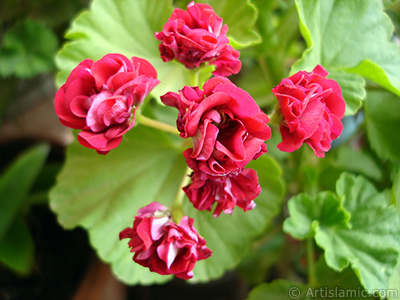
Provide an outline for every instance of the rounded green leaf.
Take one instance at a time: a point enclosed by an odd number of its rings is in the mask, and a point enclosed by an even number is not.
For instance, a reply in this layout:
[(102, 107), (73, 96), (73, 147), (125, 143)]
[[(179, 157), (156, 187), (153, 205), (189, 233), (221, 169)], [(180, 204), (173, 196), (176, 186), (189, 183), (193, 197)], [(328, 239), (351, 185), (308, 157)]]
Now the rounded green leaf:
[(399, 97), (384, 91), (374, 91), (368, 91), (368, 96), (365, 102), (365, 113), (367, 134), (370, 142), (371, 148), (375, 150), (379, 157), (383, 159), (388, 159), (395, 161), (400, 159), (400, 101)]
[(398, 293), (393, 293), (390, 295), (388, 299), (393, 300), (398, 299), (396, 300), (400, 299), (400, 259), (399, 259), (393, 274), (390, 279), (389, 286), (389, 290), (397, 292)]
[(367, 291), (363, 290), (359, 283), (357, 278), (354, 273), (350, 268), (346, 268), (342, 273), (336, 272), (329, 268), (325, 263), (323, 255), (322, 254), (315, 265), (316, 281), (314, 286), (309, 286), (287, 280), (275, 280), (270, 283), (266, 283), (259, 285), (252, 290), (251, 291), (247, 300), (276, 300), (280, 299), (284, 300), (295, 299), (311, 299), (322, 300), (327, 298), (337, 300), (350, 298), (359, 300), (366, 299), (377, 299), (368, 295)]
[(270, 283), (264, 283), (259, 285), (252, 289), (248, 296), (247, 300), (271, 300), (269, 299), (277, 300), (300, 299), (304, 299), (307, 291), (307, 286), (300, 283), (287, 280), (278, 279)]
[(381, 180), (383, 175), (382, 174), (381, 166), (373, 158), (369, 153), (365, 151), (361, 151), (345, 145), (341, 145), (343, 146), (339, 147), (333, 160), (332, 161), (332, 166), (339, 170), (355, 172), (355, 173), (360, 174), (377, 181)]
[(400, 230), (398, 217), (393, 206), (388, 205), (389, 201), (387, 194), (378, 192), (372, 184), (361, 176), (356, 177), (347, 173), (343, 173), (337, 182), (336, 186), (337, 194), (345, 199), (344, 204), (345, 208), (350, 212), (351, 216), (350, 220), (351, 228), (347, 229), (337, 228), (332, 232), (328, 234), (324, 234), (315, 239), (320, 246), (324, 245), (327, 264), (331, 267), (338, 270), (342, 268), (349, 263), (356, 272), (363, 286), (368, 290), (379, 289), (388, 289), (389, 279), (392, 274), (398, 258), (400, 250)]
[[(398, 292), (395, 296), (394, 294), (389, 297), (390, 300), (399, 299), (400, 299), (400, 256), (398, 260), (398, 261), (392, 276), (391, 276), (389, 284), (389, 289), (393, 289)], [(398, 215), (400, 218), (400, 171), (398, 168), (394, 181), (392, 189), (392, 197), (396, 206)]]
[[(125, 241), (118, 241), (118, 233), (128, 226), (132, 226), (133, 218), (138, 209), (156, 200), (170, 207), (174, 199), (185, 171), (185, 163), (180, 146), (181, 141), (172, 140), (168, 135), (138, 126), (126, 135), (121, 145), (105, 156), (99, 156), (94, 151), (86, 149), (75, 142), (69, 147), (65, 166), (51, 195), (51, 207), (57, 213), (60, 223), (67, 228), (82, 226), (88, 230), (91, 243), (103, 260), (110, 263), (115, 274), (125, 282), (132, 284), (139, 283), (144, 284), (159, 283), (169, 279), (150, 272), (146, 269), (132, 262), (132, 256)], [(154, 32), (159, 30), (172, 13), (172, 1), (140, 0), (125, 1), (95, 0), (88, 11), (83, 12), (73, 23), (66, 36), (73, 41), (66, 44), (57, 56), (57, 63), (61, 70), (59, 77), (59, 85), (63, 83), (71, 70), (81, 61), (86, 58), (98, 59), (106, 53), (117, 52), (129, 56), (138, 56), (149, 60), (156, 68), (162, 83), (151, 94), (156, 97), (168, 91), (177, 91), (187, 84), (189, 79), (188, 72), (183, 65), (174, 62), (163, 63), (160, 57), (158, 46), (159, 42), (154, 38)], [(206, 239), (217, 257), (226, 256), (226, 258), (216, 262), (214, 258), (199, 262), (194, 271), (196, 280), (207, 280), (221, 276), (228, 268), (232, 268), (244, 254), (253, 238), (262, 230), (277, 211), (283, 192), (283, 184), (280, 179), (281, 171), (273, 159), (261, 159), (255, 164), (267, 169), (260, 171), (267, 174), (260, 182), (270, 179), (273, 184), (267, 183), (255, 210), (246, 214), (236, 210), (233, 216), (221, 216), (221, 220), (214, 219), (209, 212), (196, 212), (187, 200), (187, 214), (195, 219), (195, 226)], [(225, 234), (229, 228), (240, 228), (237, 234)]]
[(300, 194), (293, 197), (289, 200), (288, 205), (290, 216), (289, 218), (285, 220), (283, 230), (296, 238), (301, 240), (313, 235), (322, 228), (327, 228), (337, 226), (347, 228), (350, 216), (343, 206), (341, 199), (331, 192), (322, 192), (314, 199), (305, 194)]
[[(159, 275), (133, 262), (126, 240), (119, 241), (119, 232), (131, 225), (138, 209), (156, 200), (167, 206), (171, 206), (178, 191), (181, 180), (185, 176), (186, 164), (180, 145), (181, 139), (177, 141), (164, 133), (138, 125), (127, 134), (120, 146), (105, 156), (99, 155), (93, 150), (84, 148), (75, 141), (68, 149), (66, 163), (58, 178), (57, 183), (50, 195), (50, 204), (60, 223), (67, 228), (81, 226), (88, 230), (91, 244), (105, 262), (111, 263), (113, 272), (123, 281), (129, 284), (147, 284), (164, 282), (172, 277)], [(256, 237), (278, 211), (283, 193), (283, 186), (280, 168), (271, 157), (261, 157), (252, 164), (259, 173), (260, 181), (263, 191), (256, 201), (257, 207), (252, 211), (245, 213), (236, 208), (232, 216), (224, 215), (215, 219), (210, 212), (200, 212), (194, 209), (190, 202), (185, 197), (185, 214), (194, 219), (194, 225), (201, 235), (206, 239), (208, 247), (214, 251), (213, 255), (208, 259), (198, 262), (194, 270), (194, 280), (206, 281), (221, 276), (228, 269), (234, 267), (244, 255), (250, 245), (250, 241)]]
[(261, 38), (257, 31), (253, 28), (257, 19), (258, 14), (257, 9), (251, 2), (250, 0), (206, 0), (201, 2), (210, 4), (218, 15), (223, 19), (224, 24), (227, 24), (229, 28), (227, 34), (231, 45), (237, 50), (257, 44), (261, 42)]
[(329, 72), (328, 78), (332, 79), (338, 82), (342, 90), (342, 95), (345, 100), (346, 104), (346, 115), (352, 115), (356, 114), (361, 107), (362, 103), (366, 96), (365, 85), (365, 80), (357, 74), (352, 74), (344, 71), (332, 70), (334, 71), (328, 70)]
[[(360, 75), (373, 81), (394, 93), (400, 96), (400, 51), (397, 45), (391, 41), (393, 26), (390, 20), (376, 0), (296, 0), (300, 23), (301, 32), (308, 46), (302, 57), (292, 68), (292, 73), (301, 70), (311, 71), (318, 64), (329, 70), (340, 70)], [(341, 76), (340, 82), (344, 90), (344, 94), (348, 95), (345, 99), (348, 105), (347, 114), (352, 113), (360, 106), (357, 98), (362, 98), (361, 84), (353, 84), (360, 79), (349, 76), (350, 83), (344, 83), (345, 78)], [(352, 94), (356, 96), (349, 98)]]
[(53, 211), (57, 214), (59, 222), (66, 228), (81, 226), (88, 230), (91, 244), (97, 251), (99, 256), (105, 261), (112, 264), (113, 271), (123, 281), (131, 284), (140, 283), (145, 284), (166, 282), (170, 277), (163, 277), (144, 268), (132, 261), (132, 255), (129, 251), (127, 240), (119, 242), (119, 232), (133, 224), (133, 216), (137, 214), (138, 209), (154, 201), (158, 201), (167, 205), (172, 204), (174, 198), (185, 169), (184, 161), (174, 145), (170, 141), (167, 135), (138, 125), (126, 135), (121, 145), (105, 156), (99, 155), (93, 150), (83, 147), (76, 141), (69, 146), (65, 165), (58, 177), (57, 183), (50, 194), (50, 205)]
[(400, 228), (397, 214), (393, 206), (388, 206), (387, 193), (379, 193), (372, 184), (362, 177), (357, 177), (343, 172), (336, 185), (337, 196), (326, 192), (321, 192), (315, 200), (302, 194), (294, 197), (288, 202), (290, 216), (284, 223), (284, 231), (302, 240), (314, 232), (316, 242), (325, 252), (325, 259), (328, 266), (337, 271), (341, 271), (350, 264), (364, 287), (370, 291), (377, 289), (387, 289), (390, 277), (397, 262), (400, 250)]

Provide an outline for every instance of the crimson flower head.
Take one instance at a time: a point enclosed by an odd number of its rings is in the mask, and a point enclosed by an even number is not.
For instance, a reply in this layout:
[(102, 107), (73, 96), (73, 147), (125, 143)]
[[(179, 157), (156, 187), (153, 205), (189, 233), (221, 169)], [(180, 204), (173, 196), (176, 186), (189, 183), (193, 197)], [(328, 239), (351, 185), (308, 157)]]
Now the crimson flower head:
[(211, 176), (199, 171), (194, 171), (191, 176), (192, 183), (185, 187), (183, 189), (195, 208), (199, 210), (212, 210), (215, 203), (216, 205), (213, 214), (214, 217), (218, 217), (222, 212), (232, 214), (234, 208), (237, 206), (246, 211), (253, 209), (256, 205), (253, 200), (258, 196), (261, 191), (256, 171), (252, 169), (245, 169), (235, 173), (224, 176)]
[(313, 150), (317, 157), (324, 157), (325, 153), (330, 149), (332, 140), (336, 139), (341, 133), (343, 128), (341, 120), (344, 116), (345, 112), (345, 102), (342, 96), (341, 89), (337, 82), (331, 79), (327, 79), (328, 72), (322, 66), (317, 65), (311, 73), (301, 71), (287, 78), (282, 80), (280, 84), (273, 88), (272, 91), (277, 98), (282, 117), (280, 124), (280, 130), (282, 137), (282, 142), (276, 146), (282, 151), (291, 152), (300, 148), (303, 143), (307, 143)]
[(193, 269), (197, 261), (208, 258), (213, 252), (205, 246), (206, 242), (198, 233), (193, 225), (194, 220), (185, 215), (178, 224), (172, 220), (168, 211), (167, 207), (157, 202), (154, 202), (138, 210), (138, 214), (134, 220), (133, 227), (129, 227), (123, 230), (119, 235), (120, 239), (129, 238), (128, 244), (134, 254), (133, 259), (136, 263), (148, 268), (153, 272), (156, 272), (162, 275), (168, 275), (173, 274), (178, 277), (184, 279), (189, 279), (193, 277)]
[(66, 82), (56, 93), (54, 102), (55, 110), (62, 124), (68, 127), (82, 130), (78, 135), (78, 141), (84, 146), (95, 150), (101, 154), (107, 154), (111, 149), (115, 148), (120, 144), (123, 135), (133, 127), (136, 108), (142, 103), (144, 99), (158, 83), (156, 70), (148, 61), (137, 57), (128, 58), (120, 54), (108, 54), (96, 62), (89, 59), (82, 61), (71, 73)]
[(214, 11), (212, 7), (207, 4), (191, 2), (187, 7), (187, 11), (180, 9), (175, 9), (161, 32), (155, 34), (155, 36), (161, 43), (159, 48), (163, 61), (166, 62), (176, 59), (190, 69), (198, 67), (203, 63), (209, 63), (217, 67), (213, 74), (217, 76), (229, 76), (233, 74), (237, 74), (240, 70), (242, 64), (239, 60), (240, 52), (235, 50), (228, 44), (229, 40), (226, 35), (228, 29), (228, 25), (223, 25), (222, 20)]
[(269, 118), (259, 107), (254, 100), (248, 93), (234, 85), (230, 80), (224, 77), (215, 77), (208, 80), (204, 85), (202, 90), (197, 87), (185, 87), (177, 93), (170, 92), (160, 97), (163, 103), (178, 109), (177, 127), (182, 138), (192, 137), (194, 147), (183, 151), (188, 165), (191, 169), (200, 171), (213, 176), (224, 176), (238, 171), (251, 161), (267, 151), (265, 143), (271, 136), (271, 131), (268, 125)]

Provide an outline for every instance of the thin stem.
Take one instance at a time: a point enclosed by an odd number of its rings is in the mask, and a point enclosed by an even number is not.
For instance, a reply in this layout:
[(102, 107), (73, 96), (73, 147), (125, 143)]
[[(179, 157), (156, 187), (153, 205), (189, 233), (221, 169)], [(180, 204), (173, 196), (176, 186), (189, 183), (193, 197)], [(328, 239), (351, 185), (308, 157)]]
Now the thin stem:
[(184, 214), (183, 213), (183, 201), (185, 194), (184, 190), (183, 192), (183, 187), (184, 187), (189, 183), (190, 179), (190, 175), (192, 171), (189, 167), (187, 167), (181, 182), (177, 193), (172, 206), (172, 210), (171, 214), (174, 221), (178, 224), (182, 218)]
[(283, 118), (279, 104), (276, 104), (272, 113), (269, 115), (270, 121), (269, 123), (272, 124), (280, 125), (283, 119)]
[(190, 70), (189, 75), (190, 73), (190, 84), (192, 87), (199, 86), (200, 77), (200, 73), (201, 69), (192, 69), (194, 70)]
[(157, 129), (170, 133), (177, 135), (179, 135), (179, 132), (176, 127), (162, 122), (151, 119), (143, 115), (138, 112), (136, 112), (135, 119), (135, 121), (143, 125)]
[(315, 265), (314, 256), (314, 237), (308, 237), (306, 241), (307, 251), (307, 256), (308, 276), (308, 283), (310, 287), (315, 287), (316, 285)]

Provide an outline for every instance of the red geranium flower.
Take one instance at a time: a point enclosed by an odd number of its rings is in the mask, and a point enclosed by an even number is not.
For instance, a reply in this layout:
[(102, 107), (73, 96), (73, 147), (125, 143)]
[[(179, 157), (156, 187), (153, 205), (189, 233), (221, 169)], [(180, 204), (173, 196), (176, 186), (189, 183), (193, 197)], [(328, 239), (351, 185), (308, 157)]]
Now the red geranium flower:
[(218, 217), (222, 212), (232, 214), (234, 208), (237, 206), (246, 211), (253, 209), (256, 205), (253, 200), (258, 196), (261, 191), (256, 171), (252, 169), (245, 169), (238, 173), (230, 174), (226, 176), (211, 176), (199, 171), (195, 171), (191, 176), (192, 182), (188, 186), (184, 187), (184, 191), (195, 208), (199, 210), (212, 210), (215, 202), (216, 204), (213, 214), (214, 217)]
[(240, 71), (241, 63), (239, 60), (240, 53), (228, 45), (229, 39), (225, 36), (229, 26), (222, 24), (222, 20), (214, 11), (211, 6), (201, 3), (195, 4), (192, 1), (187, 7), (187, 11), (180, 9), (175, 9), (172, 15), (164, 26), (162, 31), (154, 35), (161, 43), (159, 47), (163, 61), (166, 62), (176, 59), (190, 69), (198, 67), (203, 63), (209, 63), (217, 66), (213, 74), (217, 76), (228, 76), (232, 74), (236, 74)]
[(281, 81), (281, 83), (271, 90), (278, 99), (278, 103), (282, 116), (282, 120), (280, 123), (280, 130), (282, 137), (282, 142), (277, 146), (281, 151), (290, 152), (294, 151), (300, 148), (303, 143), (307, 143), (313, 150), (316, 156), (320, 157), (324, 157), (325, 153), (330, 149), (332, 140), (336, 139), (342, 132), (342, 124), (341, 120), (344, 116), (345, 112), (345, 102), (342, 96), (341, 89), (337, 82), (331, 79), (327, 79), (328, 72), (322, 66), (318, 65), (311, 73), (301, 71)]
[(108, 54), (96, 62), (86, 59), (73, 69), (66, 82), (56, 93), (54, 104), (56, 112), (62, 124), (70, 128), (83, 130), (78, 134), (78, 141), (84, 146), (96, 150), (101, 154), (106, 154), (120, 144), (123, 135), (134, 126), (134, 115), (137, 107), (158, 83), (156, 69), (147, 61), (137, 57), (128, 58), (120, 54)]
[(193, 137), (193, 148), (187, 149), (184, 153), (188, 166), (194, 170), (199, 170), (213, 176), (219, 176), (238, 171), (251, 161), (267, 151), (266, 146), (264, 142), (270, 138), (271, 132), (268, 124), (269, 118), (259, 107), (251, 96), (243, 90), (237, 87), (225, 77), (214, 77), (207, 81), (201, 90), (197, 87), (185, 87), (178, 93), (169, 92), (160, 98), (165, 105), (176, 107), (179, 111), (177, 125), (182, 138)]
[(166, 207), (159, 203), (153, 202), (145, 207), (141, 208), (134, 220), (133, 227), (129, 227), (122, 231), (119, 236), (122, 239), (126, 238), (130, 239), (128, 244), (134, 254), (133, 259), (136, 263), (149, 268), (151, 272), (156, 272), (162, 275), (168, 275), (173, 274), (178, 277), (184, 279), (189, 279), (193, 277), (193, 269), (197, 261), (208, 258), (213, 252), (205, 246), (206, 242), (198, 233), (193, 225), (194, 220), (186, 216), (177, 224), (171, 219)]

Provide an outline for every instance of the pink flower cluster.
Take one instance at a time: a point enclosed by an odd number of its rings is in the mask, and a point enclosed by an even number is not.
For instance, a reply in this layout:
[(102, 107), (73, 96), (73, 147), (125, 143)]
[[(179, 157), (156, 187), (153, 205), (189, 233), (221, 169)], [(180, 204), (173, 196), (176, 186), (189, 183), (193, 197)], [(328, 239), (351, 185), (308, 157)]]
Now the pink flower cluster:
[(193, 182), (183, 189), (195, 208), (201, 210), (211, 210), (215, 204), (214, 217), (223, 212), (231, 214), (236, 205), (246, 211), (255, 207), (254, 200), (261, 191), (255, 170), (247, 170), (243, 168), (252, 160), (267, 152), (265, 141), (270, 138), (271, 132), (268, 126), (269, 118), (259, 107), (249, 94), (235, 85), (225, 77), (239, 72), (241, 67), (238, 51), (233, 50), (226, 35), (228, 27), (209, 5), (190, 2), (186, 11), (176, 8), (161, 32), (156, 33), (156, 38), (162, 42), (159, 47), (163, 61), (169, 61), (175, 58), (190, 69), (201, 66), (204, 62), (218, 66), (213, 74), (217, 76), (208, 80), (202, 88), (185, 86), (179, 93), (169, 92), (160, 98), (164, 104), (178, 109), (177, 127), (182, 138), (192, 138), (193, 147), (183, 151), (187, 164), (193, 171), (191, 178)]
[(192, 183), (183, 189), (195, 208), (199, 210), (207, 210), (211, 211), (216, 201), (217, 204), (212, 216), (218, 217), (222, 212), (232, 214), (233, 209), (237, 206), (246, 211), (253, 209), (256, 205), (253, 200), (258, 196), (261, 191), (261, 188), (258, 182), (257, 172), (252, 169), (245, 169), (241, 172), (224, 176), (211, 176), (200, 171), (194, 171), (191, 176)]
[(214, 11), (211, 6), (201, 3), (195, 4), (192, 1), (187, 7), (187, 11), (176, 8), (161, 32), (155, 34), (155, 37), (162, 42), (159, 47), (163, 61), (166, 62), (176, 59), (190, 69), (196, 68), (200, 67), (202, 63), (208, 63), (216, 66), (216, 70), (212, 73), (217, 76), (229, 76), (233, 74), (237, 74), (241, 68), (241, 63), (239, 60), (240, 52), (235, 50), (228, 44), (229, 40), (226, 35), (229, 26), (222, 24), (222, 20)]
[(341, 120), (344, 116), (345, 112), (345, 102), (342, 95), (340, 87), (336, 81), (325, 77), (329, 74), (322, 66), (317, 65), (311, 73), (303, 71), (298, 72), (288, 78), (283, 79), (279, 85), (275, 87), (272, 91), (277, 98), (282, 117), (280, 125), (280, 130), (282, 137), (282, 142), (277, 146), (281, 151), (290, 152), (297, 150), (305, 143), (309, 145), (313, 150), (316, 156), (320, 157), (324, 157), (325, 153), (330, 149), (332, 140), (336, 139), (341, 133), (343, 128)]
[(169, 92), (160, 98), (165, 105), (176, 107), (179, 111), (177, 123), (182, 138), (193, 137), (193, 147), (183, 152), (188, 164), (193, 170), (199, 170), (212, 176), (223, 176), (238, 171), (255, 158), (266, 152), (265, 141), (271, 137), (271, 131), (267, 124), (269, 120), (268, 116), (263, 112), (249, 94), (236, 86), (228, 79), (224, 77), (215, 77), (208, 80), (203, 86), (203, 90), (186, 86), (178, 93)]
[[(271, 136), (271, 128), (267, 125), (270, 120), (249, 94), (224, 76), (238, 73), (241, 67), (240, 53), (232, 48), (226, 35), (228, 27), (208, 4), (188, 4), (187, 10), (176, 9), (161, 31), (154, 36), (161, 42), (159, 48), (163, 61), (177, 60), (190, 69), (201, 67), (206, 64), (216, 65), (215, 76), (205, 82), (203, 86), (185, 86), (177, 92), (168, 92), (160, 98), (165, 105), (175, 107), (178, 111), (176, 125), (181, 137), (192, 140), (192, 146), (182, 153), (192, 171), (190, 175), (191, 183), (182, 188), (195, 209), (213, 211), (213, 216), (217, 217), (222, 213), (232, 214), (236, 205), (244, 211), (252, 210), (256, 205), (254, 201), (261, 191), (256, 171), (246, 168), (247, 164), (267, 152), (266, 142)], [(108, 54), (96, 62), (87, 58), (73, 69), (66, 82), (56, 93), (54, 104), (56, 112), (62, 124), (74, 129), (79, 129), (78, 140), (83, 146), (94, 149), (101, 154), (106, 154), (120, 144), (124, 134), (133, 127), (136, 110), (153, 88), (159, 84), (156, 70), (148, 61), (137, 57), (128, 58), (120, 54)], [(280, 150), (290, 152), (299, 149), (304, 142), (313, 149), (316, 156), (321, 157), (330, 149), (332, 140), (337, 138), (342, 130), (341, 120), (346, 109), (339, 85), (333, 80), (326, 78), (328, 74), (320, 65), (311, 72), (301, 71), (283, 80), (272, 90), (278, 101), (275, 119), (279, 120), (282, 142), (277, 146)], [(212, 252), (205, 246), (206, 242), (198, 233), (193, 225), (194, 220), (186, 216), (173, 220), (167, 206), (154, 202), (138, 210), (132, 226), (120, 232), (120, 239), (129, 239), (128, 245), (134, 253), (133, 260), (151, 271), (164, 275), (173, 274), (186, 280), (192, 277), (195, 263), (210, 256)]]
[[(183, 151), (188, 165), (195, 172), (191, 175), (192, 183), (184, 189), (189, 199), (198, 210), (211, 210), (213, 205), (218, 203), (213, 216), (218, 216), (221, 212), (232, 213), (233, 208), (237, 205), (246, 211), (255, 207), (254, 199), (258, 196), (260, 189), (257, 176), (254, 170), (245, 170), (244, 167), (252, 160), (267, 152), (265, 141), (270, 138), (271, 132), (268, 124), (269, 118), (259, 107), (254, 100), (248, 93), (234, 85), (230, 80), (224, 77), (215, 77), (208, 80), (204, 85), (202, 90), (198, 87), (185, 87), (177, 93), (170, 92), (161, 97), (163, 103), (178, 109), (177, 127), (182, 138), (192, 138), (193, 147)], [(247, 178), (251, 180), (242, 184), (238, 182)]]
[(57, 114), (62, 124), (68, 127), (82, 130), (78, 135), (78, 141), (84, 146), (95, 150), (100, 154), (106, 154), (120, 144), (123, 135), (133, 127), (136, 108), (142, 103), (144, 99), (159, 82), (157, 78), (157, 72), (149, 62), (141, 58), (136, 57), (128, 58), (120, 54), (108, 54), (96, 62), (88, 59), (81, 62), (77, 67), (73, 69), (66, 82), (56, 93), (54, 105)]
[(196, 261), (208, 258), (213, 252), (205, 246), (206, 242), (198, 233), (193, 226), (194, 220), (185, 215), (177, 225), (171, 218), (167, 207), (157, 202), (153, 202), (145, 207), (140, 209), (134, 220), (133, 227), (128, 227), (120, 233), (120, 239), (129, 238), (128, 244), (134, 254), (133, 260), (142, 266), (147, 267), (152, 271), (164, 275), (174, 274), (178, 277), (184, 279), (189, 279), (193, 277), (193, 271)]

